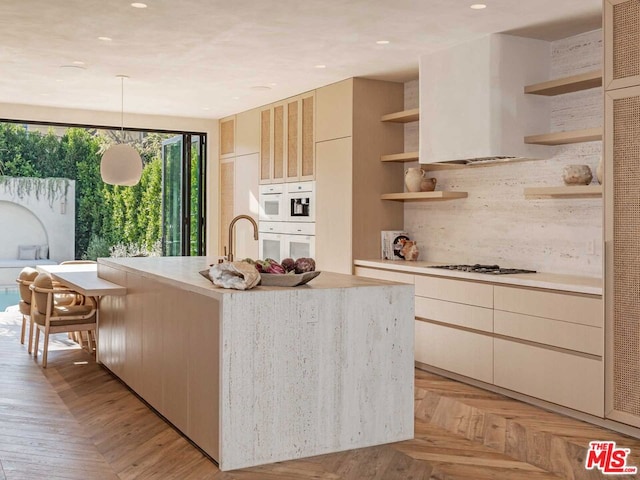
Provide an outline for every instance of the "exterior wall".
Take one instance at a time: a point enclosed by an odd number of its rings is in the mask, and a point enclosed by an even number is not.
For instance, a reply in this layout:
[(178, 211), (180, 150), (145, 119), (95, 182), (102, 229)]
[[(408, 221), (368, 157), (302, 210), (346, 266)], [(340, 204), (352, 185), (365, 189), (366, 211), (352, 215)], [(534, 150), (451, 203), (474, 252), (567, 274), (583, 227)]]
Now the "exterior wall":
[[(429, 172), (439, 180), (437, 189), (467, 191), (468, 199), (443, 202), (405, 202), (405, 229), (420, 248), (420, 259), (453, 263), (498, 263), (502, 266), (534, 269), (540, 271), (600, 277), (602, 273), (602, 199), (578, 199), (538, 200), (524, 199), (523, 188), (534, 186), (561, 186), (563, 166), (570, 164), (588, 164), (594, 173), (602, 152), (602, 141), (560, 146), (555, 156), (549, 159), (464, 169)], [(571, 75), (601, 68), (602, 48), (602, 30), (597, 30), (551, 43), (552, 63), (549, 78)], [(548, 98), (551, 103), (551, 132), (594, 127), (603, 125), (602, 88)], [(405, 128), (405, 151), (416, 151), (418, 144), (418, 124), (407, 124)], [(418, 107), (418, 81), (405, 83), (405, 109)]]
[[(206, 133), (208, 142), (207, 151), (207, 193), (206, 197), (207, 221), (207, 252), (218, 252), (218, 190), (219, 186), (218, 133), (218, 120), (213, 120), (179, 117), (130, 114), (125, 114), (124, 123), (127, 128), (133, 128), (167, 130), (180, 130)], [(87, 110), (53, 108), (28, 105), (8, 104), (0, 104), (1, 119), (20, 120), (34, 122), (56, 122), (112, 127), (121, 125), (120, 112), (91, 111)]]
[(49, 245), (49, 258), (58, 262), (74, 259), (75, 231), (75, 182), (71, 180), (50, 178), (46, 179), (0, 177), (0, 259), (18, 259), (18, 245)]

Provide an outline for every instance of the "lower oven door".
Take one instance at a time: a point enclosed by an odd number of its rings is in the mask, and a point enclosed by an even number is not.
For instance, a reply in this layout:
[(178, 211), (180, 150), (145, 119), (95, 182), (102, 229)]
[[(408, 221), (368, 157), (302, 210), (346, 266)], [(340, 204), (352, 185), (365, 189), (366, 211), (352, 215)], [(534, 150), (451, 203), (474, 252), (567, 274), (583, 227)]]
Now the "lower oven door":
[(284, 245), (285, 257), (296, 259), (304, 257), (307, 258), (315, 258), (315, 235), (285, 235)]
[(285, 234), (271, 233), (267, 233), (259, 232), (259, 258), (262, 259), (270, 258), (280, 263), (284, 257), (285, 259)]

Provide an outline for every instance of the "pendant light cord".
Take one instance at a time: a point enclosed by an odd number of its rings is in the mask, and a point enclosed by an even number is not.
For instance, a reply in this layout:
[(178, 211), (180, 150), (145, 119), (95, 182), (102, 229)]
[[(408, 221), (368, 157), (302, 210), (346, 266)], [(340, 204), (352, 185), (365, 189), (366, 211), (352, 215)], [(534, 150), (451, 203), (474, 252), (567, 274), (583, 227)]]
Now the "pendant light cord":
[(124, 113), (124, 76), (122, 76), (121, 79), (121, 141), (124, 141), (124, 136), (123, 127), (124, 121), (123, 123)]

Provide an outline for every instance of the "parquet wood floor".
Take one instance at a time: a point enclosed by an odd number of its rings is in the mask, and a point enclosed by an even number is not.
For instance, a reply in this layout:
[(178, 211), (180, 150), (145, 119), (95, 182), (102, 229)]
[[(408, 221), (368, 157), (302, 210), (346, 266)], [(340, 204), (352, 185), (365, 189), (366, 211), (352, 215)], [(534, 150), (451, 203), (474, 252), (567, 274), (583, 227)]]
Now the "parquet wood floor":
[(58, 335), (57, 349), (50, 354), (48, 369), (42, 369), (18, 342), (19, 322), (15, 315), (0, 314), (0, 480), (35, 479), (68, 480), (72, 479), (255, 480), (532, 480), (571, 479), (575, 480), (605, 478), (596, 471), (586, 471), (583, 466), (589, 440), (615, 440), (618, 444), (633, 449), (629, 465), (640, 465), (640, 441), (506, 398), (496, 394), (416, 370), (415, 436), (413, 440), (229, 472), (220, 472), (215, 465), (89, 355)]

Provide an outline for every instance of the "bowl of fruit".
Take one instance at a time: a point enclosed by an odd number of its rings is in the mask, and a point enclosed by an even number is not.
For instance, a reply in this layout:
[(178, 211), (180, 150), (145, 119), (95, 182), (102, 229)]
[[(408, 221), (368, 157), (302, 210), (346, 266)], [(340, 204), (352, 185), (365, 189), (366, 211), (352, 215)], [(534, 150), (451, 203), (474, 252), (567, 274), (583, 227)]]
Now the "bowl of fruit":
[(260, 274), (261, 278), (260, 285), (265, 286), (293, 287), (303, 285), (319, 275), (321, 272), (315, 270), (315, 261), (311, 258), (302, 257), (295, 260), (291, 258), (285, 258), (279, 263), (272, 259), (259, 260), (245, 259), (245, 261), (254, 265)]

